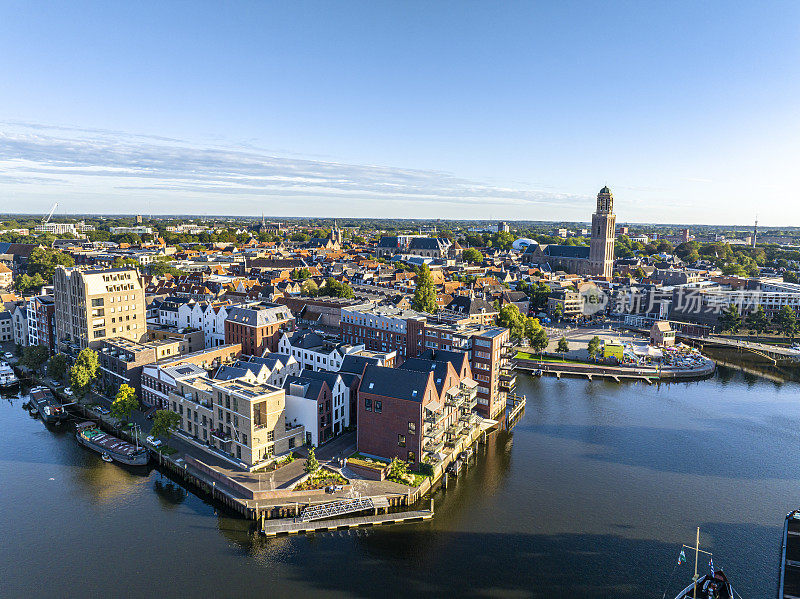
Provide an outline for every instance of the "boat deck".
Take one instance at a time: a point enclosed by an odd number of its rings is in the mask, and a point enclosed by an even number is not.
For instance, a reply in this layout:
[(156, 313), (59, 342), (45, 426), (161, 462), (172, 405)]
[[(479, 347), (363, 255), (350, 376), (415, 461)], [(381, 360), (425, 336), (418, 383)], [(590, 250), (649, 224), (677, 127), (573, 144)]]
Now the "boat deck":
[(143, 448), (141, 446), (137, 449), (135, 445), (119, 439), (97, 429), (91, 429), (80, 432), (86, 440), (110, 452), (115, 453), (120, 455), (131, 456), (141, 452)]

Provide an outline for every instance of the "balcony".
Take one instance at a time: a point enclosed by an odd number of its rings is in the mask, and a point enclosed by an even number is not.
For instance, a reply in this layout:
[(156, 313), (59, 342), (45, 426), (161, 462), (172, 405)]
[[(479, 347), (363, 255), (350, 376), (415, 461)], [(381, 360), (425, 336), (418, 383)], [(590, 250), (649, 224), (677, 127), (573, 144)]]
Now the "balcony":
[(499, 381), (499, 388), (504, 391), (512, 391), (515, 389), (516, 381), (516, 374), (501, 374)]
[(436, 426), (441, 424), (445, 420), (446, 416), (443, 412), (435, 412), (427, 411), (425, 422), (431, 425)]
[(444, 449), (445, 443), (443, 439), (433, 440), (427, 442), (423, 447), (423, 451), (430, 453), (439, 453)]
[(440, 436), (443, 430), (443, 422), (439, 422), (438, 424), (429, 424), (423, 428), (423, 437), (430, 438), (434, 439)]

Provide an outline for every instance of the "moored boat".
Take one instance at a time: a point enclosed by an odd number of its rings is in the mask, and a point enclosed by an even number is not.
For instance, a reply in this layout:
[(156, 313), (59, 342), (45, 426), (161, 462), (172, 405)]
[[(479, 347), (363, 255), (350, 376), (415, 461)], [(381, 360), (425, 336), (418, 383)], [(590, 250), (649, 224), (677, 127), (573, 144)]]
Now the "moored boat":
[(144, 447), (124, 441), (100, 430), (94, 422), (83, 422), (76, 425), (76, 438), (79, 443), (102, 455), (106, 454), (115, 461), (128, 465), (146, 465), (149, 460), (149, 451)]
[(30, 407), (36, 411), (41, 419), (47, 424), (52, 424), (66, 420), (69, 415), (67, 411), (56, 399), (51, 391), (46, 387), (36, 387), (30, 391)]
[[(725, 573), (720, 569), (714, 569), (712, 553), (700, 549), (700, 530), (698, 526), (697, 530), (696, 545), (692, 547), (683, 544), (678, 561), (678, 565), (686, 561), (684, 548), (693, 550), (695, 554), (694, 576), (691, 583), (678, 594), (675, 599), (735, 599), (736, 595)], [(702, 575), (698, 575), (698, 562), (700, 553), (708, 556), (709, 573)]]
[(778, 599), (789, 599), (800, 596), (800, 510), (795, 510), (786, 515), (784, 526), (779, 576)]
[(6, 388), (14, 386), (19, 384), (19, 380), (10, 365), (6, 363), (0, 363), (0, 388)]

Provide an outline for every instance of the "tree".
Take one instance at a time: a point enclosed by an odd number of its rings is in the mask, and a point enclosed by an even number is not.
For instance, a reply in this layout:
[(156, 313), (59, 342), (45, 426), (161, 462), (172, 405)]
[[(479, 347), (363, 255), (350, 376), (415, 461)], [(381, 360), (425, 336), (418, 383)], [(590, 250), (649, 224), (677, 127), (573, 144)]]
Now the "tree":
[(736, 305), (732, 305), (729, 309), (723, 310), (718, 319), (720, 325), (723, 332), (728, 331), (734, 334), (741, 328), (742, 322), (742, 318)]
[(315, 296), (318, 294), (319, 288), (315, 281), (312, 279), (307, 279), (302, 282), (301, 287), (303, 295), (311, 296)]
[(114, 416), (125, 420), (129, 419), (134, 410), (139, 409), (139, 402), (134, 388), (126, 384), (121, 384), (111, 407), (111, 411)]
[(297, 280), (305, 280), (310, 278), (311, 274), (308, 268), (302, 267), (304, 268), (296, 269), (292, 272), (292, 279)]
[(600, 345), (601, 341), (599, 337), (595, 335), (588, 343), (588, 352), (591, 358), (595, 359), (596, 356), (600, 349)]
[(38, 345), (32, 345), (24, 348), (22, 357), (20, 363), (35, 372), (39, 370), (48, 360), (49, 352), (46, 347)]
[(353, 298), (355, 294), (352, 288), (346, 283), (340, 282), (331, 277), (325, 280), (325, 285), (318, 290), (317, 294), (319, 295), (343, 298)]
[(19, 293), (24, 294), (31, 292), (36, 292), (47, 283), (38, 272), (32, 277), (26, 274), (22, 274), (16, 277), (14, 281), (14, 287)]
[(800, 283), (800, 279), (798, 276), (798, 274), (792, 271), (787, 271), (783, 273), (783, 281), (791, 283)]
[(418, 311), (432, 314), (437, 311), (437, 295), (428, 265), (423, 263), (416, 277), (416, 287), (412, 303), (412, 308)]
[(126, 268), (130, 267), (133, 268), (138, 268), (139, 262), (132, 258), (127, 258), (119, 257), (114, 260), (112, 266), (115, 268)]
[(546, 349), (549, 343), (549, 338), (544, 328), (540, 326), (529, 340), (532, 349), (537, 352), (541, 353)]
[(78, 397), (82, 397), (88, 392), (91, 385), (97, 376), (98, 364), (97, 352), (89, 348), (84, 348), (79, 354), (70, 371), (70, 382), (72, 389)]
[(556, 350), (556, 352), (563, 354), (567, 353), (569, 350), (569, 346), (567, 341), (565, 337), (562, 336), (559, 340)]
[(153, 424), (151, 430), (151, 435), (155, 437), (163, 437), (168, 439), (171, 435), (173, 430), (177, 428), (180, 423), (180, 416), (175, 412), (168, 410), (157, 410), (153, 416)]
[(507, 303), (501, 307), (497, 319), (498, 324), (509, 329), (511, 338), (515, 340), (521, 340), (525, 335), (525, 318), (520, 312), (517, 306), (511, 303)]
[(758, 309), (748, 315), (747, 322), (750, 329), (755, 332), (757, 336), (766, 331), (769, 324), (769, 320), (764, 311), (763, 306), (759, 305)]
[(309, 454), (304, 467), (304, 471), (309, 474), (313, 474), (321, 467), (315, 456), (315, 451), (312, 446), (309, 450)]
[(465, 262), (473, 264), (479, 264), (483, 263), (484, 257), (481, 252), (474, 248), (468, 248), (463, 251), (462, 258)]
[(27, 268), (29, 276), (38, 274), (47, 282), (52, 281), (53, 276), (56, 267), (60, 265), (69, 267), (74, 266), (75, 262), (71, 256), (50, 248), (38, 247), (31, 252), (28, 262)]
[(792, 341), (797, 333), (798, 325), (796, 314), (792, 308), (788, 306), (784, 306), (773, 318), (773, 322), (786, 338)]
[(561, 304), (557, 304), (554, 310), (553, 311), (553, 317), (556, 321), (560, 321), (563, 315), (563, 310), (561, 306)]
[(57, 381), (62, 380), (66, 374), (68, 365), (66, 355), (59, 353), (49, 359), (47, 367), (47, 372), (50, 377)]

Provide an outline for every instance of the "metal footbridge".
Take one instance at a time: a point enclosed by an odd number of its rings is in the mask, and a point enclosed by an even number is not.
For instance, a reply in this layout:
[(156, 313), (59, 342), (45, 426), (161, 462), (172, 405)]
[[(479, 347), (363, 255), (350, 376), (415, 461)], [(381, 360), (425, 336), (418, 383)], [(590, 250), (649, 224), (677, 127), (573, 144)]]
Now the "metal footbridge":
[[(305, 508), (299, 517), (299, 521), (306, 522), (337, 517), (347, 514), (369, 510), (374, 510), (379, 507), (385, 507), (382, 505), (377, 505), (370, 496), (366, 498), (347, 499), (309, 506)], [(384, 503), (388, 504), (384, 498)]]

